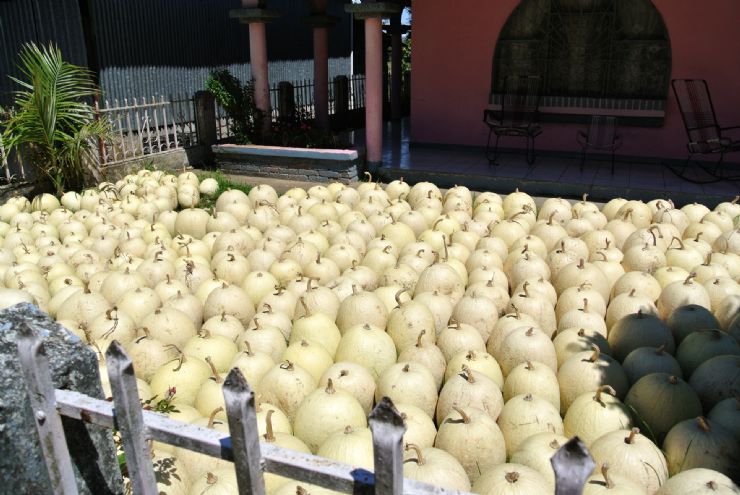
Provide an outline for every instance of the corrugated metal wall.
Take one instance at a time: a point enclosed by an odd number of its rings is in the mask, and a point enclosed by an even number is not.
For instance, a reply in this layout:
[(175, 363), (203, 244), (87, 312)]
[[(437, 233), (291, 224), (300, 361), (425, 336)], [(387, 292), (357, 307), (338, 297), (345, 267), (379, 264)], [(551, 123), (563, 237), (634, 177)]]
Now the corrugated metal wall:
[(0, 105), (8, 105), (12, 100), (12, 92), (17, 88), (7, 76), (19, 76), (16, 57), (19, 50), (24, 43), (32, 41), (39, 43), (55, 42), (61, 49), (66, 59), (78, 65), (87, 65), (87, 60), (81, 18), (76, 0), (15, 0), (11, 1), (0, 1)]
[[(105, 97), (109, 100), (156, 95), (191, 95), (202, 88), (209, 72), (215, 67), (229, 67), (235, 75), (246, 81), (250, 77), (248, 27), (229, 17), (229, 10), (240, 7), (240, 0), (0, 0), (0, 30), (2, 37), (0, 68), (0, 91), (9, 91), (13, 85), (4, 75), (11, 72), (19, 46), (25, 41), (54, 39), (72, 63), (87, 64), (82, 20), (78, 1), (88, 5), (97, 52), (97, 65), (100, 71), (100, 83)], [(304, 0), (268, 0), (269, 8), (280, 12), (282, 17), (267, 26), (271, 81), (312, 79), (312, 30), (300, 20), (308, 14), (308, 2)], [(342, 0), (329, 1), (329, 13), (341, 17), (341, 22), (330, 30), (330, 76), (350, 73), (351, 31), (351, 18), (344, 13)]]

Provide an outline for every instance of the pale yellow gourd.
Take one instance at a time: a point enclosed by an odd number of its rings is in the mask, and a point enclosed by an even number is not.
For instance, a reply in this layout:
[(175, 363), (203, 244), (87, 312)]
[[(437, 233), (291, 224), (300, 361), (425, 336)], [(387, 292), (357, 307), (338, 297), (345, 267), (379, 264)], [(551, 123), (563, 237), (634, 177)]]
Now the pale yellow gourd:
[(522, 442), (510, 457), (510, 462), (527, 466), (539, 472), (545, 478), (553, 492), (555, 485), (555, 476), (550, 459), (568, 440), (565, 436), (550, 432), (542, 432), (530, 436)]
[(633, 425), (630, 410), (618, 399), (614, 397), (615, 393), (612, 387), (606, 385), (599, 388), (593, 393), (587, 393), (580, 396), (573, 402), (566, 413), (563, 421), (565, 437), (578, 436), (584, 443), (588, 447), (598, 438), (604, 434), (616, 430), (630, 429)]
[(631, 430), (619, 430), (606, 433), (593, 442), (589, 450), (597, 465), (609, 464), (612, 475), (625, 477), (632, 480), (647, 493), (655, 493), (669, 476), (666, 459), (658, 447), (651, 440), (640, 434), (638, 427)]
[(497, 421), (505, 439), (507, 456), (510, 456), (526, 438), (537, 433), (550, 432), (560, 435), (564, 434), (563, 422), (556, 407), (546, 400), (531, 394), (524, 394), (513, 397), (505, 404)]
[(334, 387), (332, 380), (328, 379), (326, 387), (315, 390), (302, 401), (295, 414), (293, 425), (295, 436), (305, 442), (312, 452), (316, 452), (321, 444), (333, 433), (341, 430), (348, 425), (354, 427), (367, 427), (366, 415), (360, 403), (349, 393), (341, 389)]
[(440, 424), (434, 446), (451, 454), (458, 460), (465, 470), (470, 481), (474, 483), (485, 469), (506, 462), (506, 449), (504, 443), (504, 437), (498, 425), (486, 412), (474, 407), (464, 407), (452, 406), (453, 411)]

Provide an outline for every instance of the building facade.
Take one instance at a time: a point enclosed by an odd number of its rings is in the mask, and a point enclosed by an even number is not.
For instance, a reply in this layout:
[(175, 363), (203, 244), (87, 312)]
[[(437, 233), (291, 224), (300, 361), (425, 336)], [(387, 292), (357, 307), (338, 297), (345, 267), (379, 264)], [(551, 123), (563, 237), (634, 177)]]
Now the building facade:
[[(482, 123), (482, 110), (497, 102), (506, 75), (538, 75), (543, 78), (541, 118), (544, 131), (537, 139), (537, 149), (568, 152), (580, 150), (574, 137), (591, 114), (618, 115), (624, 144), (619, 154), (646, 157), (685, 157), (687, 141), (682, 119), (669, 85), (672, 78), (707, 79), (719, 122), (726, 126), (740, 124), (740, 39), (737, 28), (740, 17), (740, 3), (735, 0), (582, 0), (423, 0), (413, 4), (414, 47), (411, 98), (411, 138), (413, 143), (484, 146), (489, 129)], [(512, 148), (524, 147), (524, 140), (504, 139), (500, 145)]]

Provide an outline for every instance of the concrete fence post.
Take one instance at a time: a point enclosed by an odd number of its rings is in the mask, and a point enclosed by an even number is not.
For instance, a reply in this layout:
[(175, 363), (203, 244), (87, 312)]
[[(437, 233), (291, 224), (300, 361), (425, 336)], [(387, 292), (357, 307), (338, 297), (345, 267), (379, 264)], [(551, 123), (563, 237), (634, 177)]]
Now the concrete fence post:
[(292, 119), (295, 117), (296, 109), (294, 88), (293, 84), (287, 81), (282, 81), (278, 83), (278, 114), (280, 119)]
[(350, 92), (349, 89), (349, 78), (344, 75), (341, 75), (334, 77), (333, 82), (335, 105), (335, 118), (337, 122), (336, 126), (341, 129), (347, 126), (348, 121)]
[(213, 164), (213, 159), (212, 146), (217, 143), (217, 126), (214, 95), (207, 91), (197, 91), (194, 96), (195, 119), (197, 136), (199, 145), (203, 148), (203, 161), (209, 165)]

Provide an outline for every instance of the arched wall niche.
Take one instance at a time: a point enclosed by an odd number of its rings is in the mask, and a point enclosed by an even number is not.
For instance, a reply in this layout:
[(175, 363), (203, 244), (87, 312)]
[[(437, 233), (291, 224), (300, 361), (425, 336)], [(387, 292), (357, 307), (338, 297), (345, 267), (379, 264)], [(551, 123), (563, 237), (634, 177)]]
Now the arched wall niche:
[(667, 28), (660, 13), (650, 0), (522, 0), (509, 17), (500, 33), (494, 53), (491, 84), (491, 104), (499, 103), (505, 80), (508, 75), (538, 75), (542, 77), (542, 110), (553, 120), (573, 120), (594, 113), (621, 114), (637, 125), (660, 125), (665, 111), (671, 72), (671, 49)]

